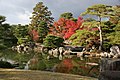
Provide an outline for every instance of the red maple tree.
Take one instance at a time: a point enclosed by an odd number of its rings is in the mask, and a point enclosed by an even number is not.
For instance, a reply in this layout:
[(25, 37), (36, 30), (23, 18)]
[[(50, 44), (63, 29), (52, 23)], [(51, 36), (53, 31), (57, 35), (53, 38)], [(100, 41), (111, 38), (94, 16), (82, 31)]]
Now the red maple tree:
[(71, 19), (60, 18), (58, 21), (54, 22), (53, 27), (50, 28), (50, 34), (51, 34), (62, 37), (62, 38), (67, 39), (71, 37), (76, 31), (76, 30), (81, 29), (80, 26), (82, 25), (83, 21), (84, 21), (82, 17), (78, 17), (77, 21), (69, 20)]

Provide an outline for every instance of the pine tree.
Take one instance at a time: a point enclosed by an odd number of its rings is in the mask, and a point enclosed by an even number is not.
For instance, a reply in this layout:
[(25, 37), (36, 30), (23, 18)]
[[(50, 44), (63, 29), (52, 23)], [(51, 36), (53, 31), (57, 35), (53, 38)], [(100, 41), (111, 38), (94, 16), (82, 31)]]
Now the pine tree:
[(81, 14), (82, 15), (87, 15), (85, 14), (94, 15), (98, 17), (98, 20), (95, 22), (98, 23), (99, 34), (100, 38), (100, 45), (99, 50), (102, 50), (103, 41), (102, 32), (102, 27), (101, 29), (102, 25), (101, 27), (102, 19), (102, 18), (106, 17), (110, 17), (111, 16), (111, 12), (113, 12), (112, 7), (113, 6), (109, 6), (102, 4), (96, 4), (98, 5), (94, 5), (90, 7), (88, 7), (86, 11)]
[(49, 26), (53, 21), (53, 17), (50, 16), (52, 15), (51, 11), (49, 11), (47, 6), (43, 5), (43, 2), (38, 2), (40, 3), (37, 3), (35, 7), (33, 9), (33, 13), (31, 14), (33, 14), (31, 18), (31, 22), (30, 26), (33, 27), (38, 27), (38, 25), (39, 25), (41, 21), (43, 21), (47, 23)]
[[(38, 2), (40, 3), (37, 3), (35, 7), (33, 9), (33, 14), (32, 12), (33, 16), (31, 18), (31, 24), (29, 26), (31, 32), (33, 39), (35, 39), (37, 40), (33, 40), (41, 43), (42, 43), (44, 38), (45, 38), (48, 32), (49, 28), (53, 21), (53, 17), (50, 16), (52, 15), (51, 11), (48, 10), (48, 6), (47, 8), (44, 4), (43, 6), (43, 2)], [(35, 38), (34, 35), (36, 34), (33, 34), (36, 33), (37, 33), (37, 37)], [(33, 33), (32, 32), (35, 32)]]

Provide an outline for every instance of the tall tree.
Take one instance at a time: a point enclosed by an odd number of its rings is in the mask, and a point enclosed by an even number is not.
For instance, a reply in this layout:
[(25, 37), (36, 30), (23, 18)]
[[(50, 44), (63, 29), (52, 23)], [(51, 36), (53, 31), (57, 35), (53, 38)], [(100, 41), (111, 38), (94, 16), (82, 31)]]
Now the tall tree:
[(6, 19), (6, 17), (4, 16), (0, 16), (0, 46), (3, 46), (10, 47), (15, 44), (16, 44), (17, 40), (13, 34), (12, 31), (12, 26), (6, 23), (4, 23)]
[(30, 34), (31, 33), (33, 37), (33, 40), (41, 43), (43, 42), (43, 37), (44, 39), (47, 34), (49, 29), (49, 28), (53, 21), (53, 17), (50, 16), (52, 15), (51, 11), (49, 11), (47, 6), (43, 5), (43, 2), (38, 2), (40, 3), (37, 3), (35, 7), (33, 9), (33, 14), (32, 12), (33, 16), (31, 17), (32, 21), (31, 19), (31, 24), (29, 25), (30, 27), (30, 32), (31, 30)]
[(48, 25), (52, 23), (53, 21), (53, 17), (50, 16), (52, 15), (51, 11), (49, 11), (47, 6), (43, 5), (43, 2), (38, 2), (34, 8), (33, 9), (33, 13), (31, 14), (33, 14), (31, 18), (31, 22), (30, 26), (33, 27), (38, 27), (38, 26), (42, 20), (43, 21), (46, 22)]
[(102, 4), (96, 4), (98, 5), (94, 5), (90, 7), (88, 7), (86, 11), (81, 14), (82, 15), (87, 15), (85, 14), (94, 15), (98, 17), (98, 20), (96, 21), (98, 24), (99, 33), (100, 39), (100, 45), (99, 50), (102, 50), (102, 46), (103, 42), (102, 33), (101, 24), (103, 16), (104, 17), (109, 17), (111, 12), (113, 12), (112, 7), (113, 6), (109, 6)]

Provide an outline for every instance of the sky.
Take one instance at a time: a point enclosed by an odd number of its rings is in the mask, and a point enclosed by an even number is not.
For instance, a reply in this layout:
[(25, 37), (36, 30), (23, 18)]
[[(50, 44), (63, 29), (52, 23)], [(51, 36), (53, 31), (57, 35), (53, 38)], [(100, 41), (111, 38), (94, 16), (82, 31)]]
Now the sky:
[(65, 12), (69, 12), (73, 13), (74, 17), (77, 18), (80, 14), (81, 13), (85, 11), (87, 7), (91, 6), (95, 4), (100, 4), (115, 5), (120, 5), (120, 0), (0, 0), (0, 15), (1, 15), (6, 17), (6, 23), (15, 24), (29, 24), (30, 22), (30, 16), (32, 16), (33, 9), (37, 3), (42, 1), (44, 4), (44, 5), (48, 7), (48, 8), (52, 13), (52, 15), (55, 19), (56, 20), (59, 18), (60, 14), (64, 13)]

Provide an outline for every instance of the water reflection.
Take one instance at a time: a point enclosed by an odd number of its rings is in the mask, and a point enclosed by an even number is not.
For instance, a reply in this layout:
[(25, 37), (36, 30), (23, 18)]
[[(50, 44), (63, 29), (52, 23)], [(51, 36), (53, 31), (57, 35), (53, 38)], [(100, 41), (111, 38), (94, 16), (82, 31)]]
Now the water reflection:
[[(49, 60), (46, 59), (47, 57), (45, 54), (44, 57), (39, 54), (36, 54), (36, 57), (35, 54), (36, 53), (31, 52), (30, 54), (20, 53), (14, 52), (16, 51), (8, 50), (3, 50), (1, 51), (0, 52), (0, 60), (6, 61), (14, 65), (16, 69), (24, 69), (26, 70), (31, 69), (42, 70), (53, 71), (54, 69), (54, 72), (60, 72), (69, 73), (83, 75), (89, 76), (98, 77), (99, 72), (99, 60), (101, 59), (97, 58), (83, 58), (81, 61), (80, 58), (74, 57), (69, 60), (64, 61), (66, 60), (64, 59), (60, 61), (58, 58), (52, 58)], [(29, 62), (32, 61), (32, 64)], [(94, 64), (98, 64), (98, 65), (94, 65)], [(70, 70), (67, 70), (68, 69)]]
[(16, 68), (24, 69), (24, 67), (28, 61), (29, 60), (33, 57), (34, 53), (31, 52), (31, 54), (18, 53), (15, 51), (10, 50), (12, 49), (8, 49), (4, 50), (0, 50), (0, 60), (9, 62), (10, 63), (14, 65), (15, 65)]

